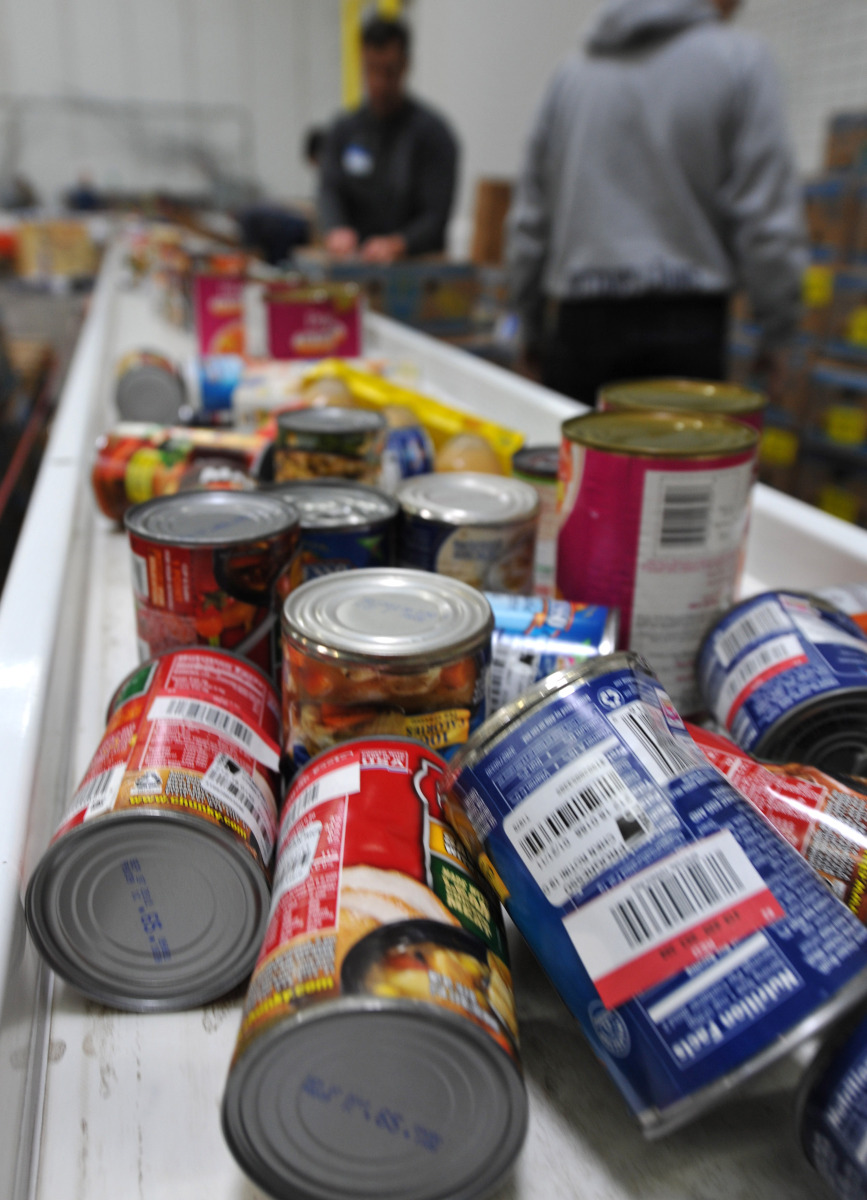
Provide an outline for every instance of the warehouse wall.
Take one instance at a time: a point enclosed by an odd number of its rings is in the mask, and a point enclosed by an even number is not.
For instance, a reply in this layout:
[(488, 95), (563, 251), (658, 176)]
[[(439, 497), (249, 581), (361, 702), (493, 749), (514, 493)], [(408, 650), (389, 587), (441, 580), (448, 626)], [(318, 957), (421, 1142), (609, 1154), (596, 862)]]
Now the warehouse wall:
[[(458, 220), (452, 233), (455, 250), (467, 246), (474, 185), (480, 176), (514, 177), (534, 111), (553, 68), (578, 45), (599, 4), (596, 0), (416, 0), (411, 9), (417, 42), (413, 86), (451, 119), (463, 139), (463, 168)], [(785, 91), (793, 143), (800, 168), (805, 174), (820, 168), (824, 127), (828, 113), (840, 108), (867, 108), (867, 4), (862, 0), (747, 0), (736, 20), (766, 38), (775, 53)]]
[(29, 176), (47, 199), (74, 182), (79, 172), (88, 171), (99, 185), (125, 188), (162, 186), (201, 189), (211, 177), (253, 176), (275, 195), (309, 194), (311, 175), (301, 160), (300, 143), (309, 123), (330, 117), (340, 101), (339, 0), (65, 0), (0, 0), (0, 177), (19, 170)]

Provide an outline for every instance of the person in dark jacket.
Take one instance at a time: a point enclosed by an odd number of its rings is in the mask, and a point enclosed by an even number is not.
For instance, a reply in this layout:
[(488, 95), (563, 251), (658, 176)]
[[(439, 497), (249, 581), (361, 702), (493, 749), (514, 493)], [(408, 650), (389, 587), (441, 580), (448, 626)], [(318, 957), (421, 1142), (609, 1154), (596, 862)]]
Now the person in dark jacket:
[(746, 288), (761, 338), (755, 370), (773, 397), (783, 370), (782, 349), (798, 326), (802, 271), (807, 263), (799, 181), (787, 139), (781, 94), (770, 53), (756, 37), (727, 23), (739, 0), (605, 0), (581, 52), (567, 59), (554, 76), (536, 118), (508, 221), (508, 262), (513, 301), (524, 320), (529, 349), (541, 353), (544, 383), (592, 406), (600, 385), (616, 379), (666, 375), (718, 378), (724, 375), (728, 300), (735, 287)]
[(458, 155), (457, 141), (442, 118), (406, 93), (405, 83), (409, 62), (409, 33), (402, 22), (373, 17), (362, 30), (362, 64), (367, 100), (358, 110), (339, 116), (328, 132), (321, 158), (318, 218), (326, 250), (337, 257), (359, 254), (362, 260), (387, 263), (406, 256), (443, 252), (446, 227), (454, 198)]

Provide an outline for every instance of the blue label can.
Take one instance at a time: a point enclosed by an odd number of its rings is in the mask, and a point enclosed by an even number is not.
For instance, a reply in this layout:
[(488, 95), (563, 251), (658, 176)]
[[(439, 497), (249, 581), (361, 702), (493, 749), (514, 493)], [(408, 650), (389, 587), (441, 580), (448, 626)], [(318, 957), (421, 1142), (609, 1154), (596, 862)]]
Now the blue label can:
[(809, 764), (832, 774), (862, 775), (867, 769), (867, 637), (853, 620), (822, 599), (789, 591), (766, 592), (736, 605), (713, 627), (701, 646), (697, 662), (698, 679), (707, 707), (741, 747), (760, 758)]
[(806, 1078), (800, 1094), (798, 1126), (800, 1139), (808, 1160), (841, 1200), (862, 1200), (867, 1194), (867, 1021), (862, 1021), (846, 1039), (819, 1056)]
[(649, 1136), (675, 1129), (721, 1099), (735, 1086), (849, 1009), (867, 993), (867, 930), (702, 754), (651, 671), (638, 656), (621, 652), (551, 676), (491, 717), (453, 757), (447, 779), (449, 815)]
[(489, 702), (490, 711), (510, 702), (529, 686), (556, 671), (573, 666), (597, 654), (610, 654), (616, 649), (619, 623), (619, 611), (605, 606), (581, 604), (563, 600), (485, 592), (496, 622), (493, 634)]

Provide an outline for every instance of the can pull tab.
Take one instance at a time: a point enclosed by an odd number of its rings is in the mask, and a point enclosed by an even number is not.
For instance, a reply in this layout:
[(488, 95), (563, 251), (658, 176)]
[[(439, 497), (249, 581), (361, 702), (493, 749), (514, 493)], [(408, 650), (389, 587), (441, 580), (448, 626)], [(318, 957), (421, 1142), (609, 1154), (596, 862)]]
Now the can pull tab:
[(479, 870), (482, 875), (494, 890), (501, 902), (505, 903), (509, 896), (509, 892), (505, 884), (489, 858), (486, 854), (482, 853), (478, 858), (477, 863)]

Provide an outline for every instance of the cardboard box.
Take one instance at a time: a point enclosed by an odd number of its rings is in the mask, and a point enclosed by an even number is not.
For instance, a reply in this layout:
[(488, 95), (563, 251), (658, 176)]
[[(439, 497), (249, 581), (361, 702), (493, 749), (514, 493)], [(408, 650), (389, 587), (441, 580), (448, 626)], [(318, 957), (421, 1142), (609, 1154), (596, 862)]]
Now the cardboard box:
[(511, 181), (492, 179), (479, 179), (476, 188), (473, 232), (470, 256), (473, 263), (484, 266), (497, 266), (502, 264), (505, 244), (505, 223), (512, 199), (512, 185)]
[(265, 301), (269, 356), (275, 359), (319, 359), (332, 356), (355, 357), (361, 355), (361, 300), (357, 286), (331, 284), (315, 287), (282, 288), (266, 294)]
[(813, 438), (813, 449), (818, 450), (824, 440), (830, 443), (826, 451), (832, 455), (836, 449), (852, 451), (867, 443), (867, 369), (827, 359), (818, 359), (810, 371), (804, 428)]
[(830, 170), (849, 169), (867, 165), (867, 111), (840, 112), (831, 118), (827, 130), (825, 150), (825, 167)]
[(804, 207), (809, 242), (815, 249), (829, 251), (841, 261), (845, 260), (851, 249), (857, 211), (857, 189), (850, 178), (844, 174), (824, 176), (806, 183), (803, 191)]
[(245, 353), (244, 321), (244, 292), (245, 280), (241, 277), (229, 277), (221, 275), (196, 275), (193, 282), (193, 305), (194, 323), (199, 352), (202, 356), (223, 355), (241, 355)]
[(853, 269), (843, 271), (839, 270), (834, 274), (833, 297), (826, 328), (826, 335), (829, 340), (867, 349), (867, 269)]
[(99, 254), (86, 225), (81, 221), (52, 221), (24, 223), (18, 229), (16, 271), (21, 278), (35, 280), (51, 278), (80, 279), (93, 278), (98, 268)]

